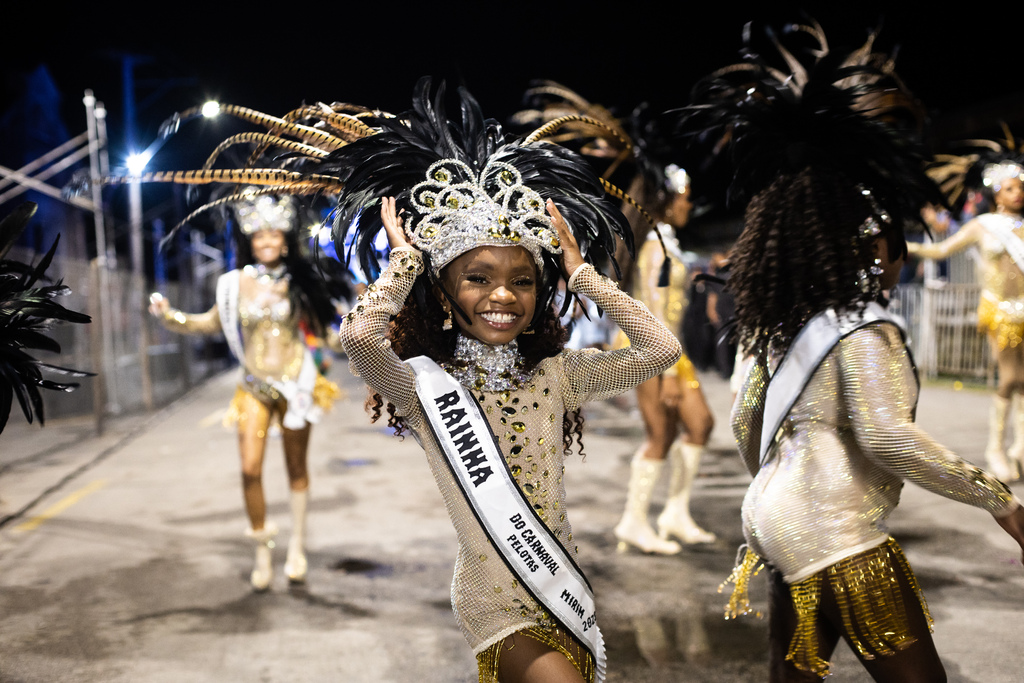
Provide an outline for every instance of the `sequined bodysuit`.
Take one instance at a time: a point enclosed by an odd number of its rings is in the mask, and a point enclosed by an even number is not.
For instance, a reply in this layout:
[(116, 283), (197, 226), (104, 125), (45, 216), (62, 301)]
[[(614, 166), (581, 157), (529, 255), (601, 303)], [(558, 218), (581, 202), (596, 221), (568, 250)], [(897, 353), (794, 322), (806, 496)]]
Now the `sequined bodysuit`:
[[(643, 306), (623, 293), (587, 264), (577, 270), (570, 282), (573, 289), (597, 302), (630, 336), (632, 347), (609, 352), (564, 350), (556, 356), (545, 359), (508, 390), (476, 389), (475, 373), (454, 373), (472, 392), (481, 405), (516, 482), (538, 514), (575, 560), (577, 553), (565, 508), (563, 437), (563, 414), (580, 408), (583, 402), (608, 397), (628, 390), (674, 363), (680, 352), (679, 342)], [(456, 531), (459, 547), (452, 585), (452, 608), (470, 646), (476, 654), (513, 633), (532, 626), (551, 626), (550, 618), (520, 585), (494, 551), (452, 477), (438, 445), (427, 427), (415, 391), (413, 370), (392, 351), (385, 335), (390, 318), (400, 311), (423, 264), (418, 252), (411, 249), (393, 250), (388, 268), (365, 294), (341, 327), (341, 337), (355, 373), (394, 406), (423, 446), (434, 477)]]
[(1008, 489), (991, 475), (966, 462), (931, 439), (913, 423), (918, 391), (915, 372), (898, 329), (890, 323), (875, 323), (859, 329), (839, 342), (816, 370), (778, 432), (771, 461), (759, 469), (759, 451), (767, 380), (780, 359), (756, 359), (749, 367), (732, 416), (733, 430), (743, 459), (753, 478), (742, 507), (744, 534), (751, 549), (779, 570), (787, 583), (795, 583), (840, 560), (887, 542), (886, 519), (898, 503), (904, 479), (943, 496), (981, 508), (996, 515), (1007, 514), (1017, 505)]
[(1000, 349), (1018, 346), (1024, 339), (1024, 274), (1008, 253), (1004, 245), (991, 231), (1000, 227), (1011, 231), (1018, 238), (1024, 238), (1024, 227), (1021, 217), (998, 213), (988, 213), (976, 217), (950, 238), (938, 243), (908, 245), (912, 253), (928, 259), (943, 259), (972, 245), (978, 245), (981, 254), (980, 273), (982, 285), (982, 293), (978, 311), (978, 325), (983, 331), (993, 336)]
[[(298, 325), (298, 319), (293, 314), (288, 294), (289, 280), (285, 277), (276, 280), (256, 277), (255, 272), (244, 269), (239, 280), (238, 308), (244, 353), (244, 365), (248, 374), (258, 381), (287, 381), (296, 377), (303, 360), (305, 348)], [(163, 320), (164, 327), (174, 332), (197, 334), (213, 334), (221, 331), (220, 307), (216, 304), (203, 314), (188, 314), (172, 310)]]

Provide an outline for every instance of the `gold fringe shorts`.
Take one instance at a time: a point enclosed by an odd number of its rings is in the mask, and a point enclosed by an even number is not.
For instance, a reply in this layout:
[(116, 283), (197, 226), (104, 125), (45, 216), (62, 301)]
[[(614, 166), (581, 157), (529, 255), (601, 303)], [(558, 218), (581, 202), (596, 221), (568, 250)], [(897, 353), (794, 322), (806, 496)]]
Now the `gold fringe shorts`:
[(1000, 302), (986, 292), (981, 297), (977, 313), (979, 331), (991, 337), (995, 342), (1000, 351), (1020, 345), (1024, 339), (1024, 323), (1021, 319), (1021, 312), (1015, 310), (1011, 313), (1007, 308), (1014, 309), (1020, 304), (1013, 301)]
[[(287, 402), (273, 386), (264, 382), (239, 384), (222, 421), (225, 427), (232, 427), (247, 416), (251, 410), (250, 397), (254, 398), (271, 412), (272, 417), (278, 420), (284, 415), (287, 409)], [(335, 401), (345, 397), (345, 392), (335, 383), (318, 374), (316, 378), (312, 394), (314, 404), (326, 412), (332, 408)]]
[[(816, 629), (823, 582), (828, 581), (843, 622), (842, 629), (861, 658), (867, 659), (894, 654), (917, 641), (911, 632), (896, 568), (907, 578), (931, 629), (933, 621), (913, 571), (896, 541), (890, 537), (886, 543), (838, 562), (795, 584), (788, 584), (797, 619), (797, 625), (785, 659), (798, 668), (822, 677), (830, 674), (830, 663), (819, 657)], [(751, 612), (748, 592), (749, 580), (764, 566), (761, 558), (748, 549), (728, 580), (736, 585), (726, 609), (726, 619)]]
[[(528, 637), (541, 643), (562, 654), (566, 657), (587, 683), (595, 683), (597, 669), (593, 658), (589, 651), (569, 635), (557, 627), (530, 626), (513, 634)], [(477, 655), (479, 683), (497, 683), (501, 653), (510, 648), (504, 647), (506, 639), (502, 639)]]

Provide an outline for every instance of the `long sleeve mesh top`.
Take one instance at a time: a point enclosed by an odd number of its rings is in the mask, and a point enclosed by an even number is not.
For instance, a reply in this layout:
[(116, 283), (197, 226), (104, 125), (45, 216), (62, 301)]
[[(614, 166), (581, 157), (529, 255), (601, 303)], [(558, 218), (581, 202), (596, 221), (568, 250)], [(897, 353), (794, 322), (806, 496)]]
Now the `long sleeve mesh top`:
[(742, 505), (743, 534), (753, 550), (783, 573), (786, 582), (795, 583), (840, 560), (887, 541), (886, 520), (899, 501), (904, 479), (945, 497), (978, 507), (998, 516), (1010, 513), (1018, 503), (1003, 483), (939, 445), (913, 423), (918, 391), (915, 372), (898, 329), (890, 323), (875, 323), (859, 329), (839, 342), (816, 370), (775, 437), (774, 452), (769, 462), (759, 469), (759, 454), (766, 389), (774, 364), (760, 357), (750, 364), (732, 416), (733, 429), (743, 460), (754, 477)]
[[(674, 363), (682, 350), (675, 338), (642, 304), (630, 298), (589, 265), (579, 267), (569, 282), (572, 289), (592, 299), (629, 335), (631, 347), (607, 352), (566, 350), (539, 363), (519, 389), (489, 392), (469, 388), (481, 405), (516, 482), (538, 515), (575, 560), (577, 553), (565, 508), (563, 436), (563, 414), (577, 409), (586, 401), (604, 398), (628, 390)], [(413, 370), (391, 350), (386, 334), (389, 320), (400, 311), (423, 264), (417, 251), (410, 249), (394, 250), (389, 265), (342, 324), (341, 337), (355, 373), (394, 406), (421, 443), (455, 529), (459, 547), (452, 584), (452, 606), (461, 628), (475, 654), (524, 627), (550, 625), (550, 616), (524, 590), (492, 548), (449, 471), (440, 448), (427, 426), (416, 394)]]

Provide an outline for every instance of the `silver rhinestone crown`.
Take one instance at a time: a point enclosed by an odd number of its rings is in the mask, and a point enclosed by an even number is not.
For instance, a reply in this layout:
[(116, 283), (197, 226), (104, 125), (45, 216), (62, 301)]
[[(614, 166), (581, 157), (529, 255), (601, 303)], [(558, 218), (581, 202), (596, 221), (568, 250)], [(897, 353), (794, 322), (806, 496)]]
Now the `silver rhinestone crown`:
[(239, 222), (241, 232), (246, 235), (251, 235), (260, 230), (279, 230), (285, 232), (291, 230), (298, 213), (294, 202), (289, 196), (278, 197), (263, 195), (237, 202), (234, 206)]
[(431, 165), (427, 172), (427, 179), (412, 188), (412, 204), (422, 217), (412, 229), (410, 237), (414, 246), (429, 254), (432, 269), (436, 275), (443, 267), (462, 254), (478, 246), (521, 246), (531, 253), (539, 268), (543, 268), (542, 251), (560, 255), (561, 249), (557, 234), (546, 211), (543, 198), (536, 192), (523, 184), (520, 172), (511, 164), (493, 160), (486, 165), (478, 177), (468, 165), (456, 159), (443, 159)]

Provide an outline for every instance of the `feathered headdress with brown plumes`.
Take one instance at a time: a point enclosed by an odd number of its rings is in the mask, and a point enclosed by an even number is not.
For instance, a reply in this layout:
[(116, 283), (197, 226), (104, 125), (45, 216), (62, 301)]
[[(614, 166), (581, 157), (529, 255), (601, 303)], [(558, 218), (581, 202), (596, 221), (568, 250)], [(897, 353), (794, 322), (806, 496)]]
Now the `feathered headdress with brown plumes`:
[(1015, 138), (1004, 122), (1002, 126), (1004, 137), (1000, 140), (975, 139), (960, 141), (949, 145), (949, 153), (937, 154), (927, 170), (930, 177), (939, 185), (951, 208), (958, 212), (962, 209), (969, 190), (991, 189), (990, 183), (986, 183), (985, 174), (986, 169), (994, 165), (1003, 164), (1015, 164), (1024, 168), (1024, 141)]
[[(694, 85), (689, 106), (676, 112), (679, 121), (677, 131), (693, 145), (701, 146), (717, 157), (726, 157), (735, 172), (727, 194), (728, 202), (747, 201), (781, 175), (796, 173), (809, 167), (832, 168), (870, 190), (900, 228), (905, 222), (920, 222), (919, 209), (925, 202), (943, 204), (941, 192), (923, 171), (927, 157), (914, 129), (924, 119), (920, 106), (893, 71), (893, 56), (875, 52), (876, 30), (858, 50), (844, 54), (831, 49), (818, 22), (787, 25), (781, 39), (768, 27), (764, 33), (784, 66), (776, 67), (756, 49), (750, 25), (745, 26), (742, 62), (718, 70)], [(811, 45), (798, 49), (783, 45), (782, 38), (790, 42), (808, 38)]]
[(32, 265), (5, 258), (37, 209), (35, 203), (25, 202), (0, 222), (0, 432), (5, 428), (16, 396), (28, 423), (37, 417), (41, 425), (44, 421), (44, 407), (40, 390), (72, 391), (78, 383), (45, 379), (44, 373), (83, 378), (92, 374), (61, 367), (39, 361), (30, 354), (37, 350), (60, 353), (60, 345), (46, 332), (57, 323), (88, 323), (91, 317), (64, 307), (55, 300), (71, 291), (60, 282), (45, 284), (45, 272), (50, 265), (57, 247), (57, 240), (38, 264)]
[[(628, 117), (621, 119), (602, 105), (593, 103), (569, 88), (553, 81), (537, 81), (524, 95), (525, 108), (512, 116), (513, 124), (534, 126), (540, 131), (554, 130), (545, 139), (571, 145), (595, 163), (606, 185), (615, 172), (626, 168), (639, 182), (634, 181), (629, 193), (635, 193), (634, 188), (641, 188), (638, 196), (619, 191), (610, 191), (638, 214), (641, 224), (633, 227), (643, 232), (634, 233), (634, 242), (656, 226), (654, 219), (643, 205), (667, 190), (665, 166), (676, 157), (677, 149), (659, 121), (646, 104), (638, 105)], [(655, 231), (665, 256), (658, 286), (667, 286), (669, 280), (670, 258), (660, 232)]]
[[(203, 211), (262, 194), (303, 195), (325, 194), (340, 197), (333, 218), (335, 244), (343, 244), (347, 231), (355, 231), (354, 252), (365, 272), (372, 277), (380, 271), (372, 245), (381, 228), (379, 198), (394, 195), (412, 223), (422, 218), (410, 197), (413, 187), (428, 180), (427, 173), (432, 164), (446, 159), (480, 174), (488, 163), (513, 167), (523, 186), (543, 199), (553, 198), (569, 224), (585, 258), (590, 262), (610, 261), (618, 273), (614, 257), (617, 237), (627, 244), (632, 253), (632, 235), (624, 218), (608, 195), (622, 199), (626, 195), (596, 174), (577, 153), (545, 139), (581, 116), (547, 124), (523, 139), (507, 138), (498, 122), (483, 117), (475, 100), (464, 89), (459, 91), (460, 120), (449, 120), (445, 114), (443, 85), (434, 91), (430, 78), (423, 78), (415, 89), (412, 108), (399, 116), (346, 104), (304, 106), (278, 118), (242, 107), (218, 104), (218, 113), (231, 115), (265, 129), (261, 132), (236, 135), (220, 144), (200, 170), (147, 173), (138, 177), (104, 178), (97, 182), (116, 184), (134, 180), (192, 185), (224, 184), (237, 186), (230, 194), (204, 204), (185, 219), (184, 223)], [(253, 148), (243, 168), (214, 168), (224, 150), (242, 144)], [(549, 252), (547, 267), (542, 269), (542, 294), (549, 298), (538, 302), (539, 313), (553, 296), (558, 277), (558, 262)], [(164, 136), (175, 133), (185, 122), (202, 114), (199, 107), (172, 116), (162, 128)], [(94, 179), (78, 176), (69, 190), (82, 193)]]
[[(65, 191), (71, 194), (84, 194), (94, 181), (108, 186), (136, 181), (180, 184), (190, 186), (221, 185), (235, 187), (191, 212), (163, 239), (166, 244), (180, 227), (206, 211), (263, 195), (284, 195), (307, 196), (337, 193), (342, 187), (335, 176), (315, 173), (315, 164), (350, 142), (377, 133), (364, 120), (381, 114), (353, 104), (337, 102), (329, 105), (322, 103), (303, 106), (278, 117), (243, 107), (227, 104), (210, 104), (175, 113), (160, 126), (162, 140), (176, 134), (187, 122), (210, 113), (205, 107), (213, 107), (217, 115), (230, 116), (263, 129), (232, 135), (217, 146), (199, 170), (143, 173), (138, 176), (116, 176), (94, 179), (85, 172), (77, 173)], [(215, 168), (225, 152), (243, 145), (248, 149), (247, 161), (239, 168)]]
[[(457, 99), (460, 116), (457, 120), (447, 118), (444, 84), (435, 88), (431, 79), (423, 78), (415, 88), (411, 109), (398, 116), (374, 119), (379, 132), (349, 144), (318, 164), (318, 171), (336, 176), (344, 186), (334, 221), (334, 243), (343, 244), (347, 233), (354, 230), (354, 253), (364, 271), (374, 276), (379, 270), (372, 242), (381, 228), (379, 198), (392, 195), (404, 213), (407, 229), (415, 233), (420, 222), (430, 215), (412, 191), (429, 179), (428, 171), (440, 162), (453, 162), (477, 175), (496, 165), (506, 165), (518, 173), (517, 185), (537, 194), (542, 200), (553, 199), (572, 231), (586, 260), (593, 263), (609, 260), (617, 271), (614, 256), (617, 237), (632, 247), (630, 227), (607, 193), (612, 190), (575, 151), (543, 140), (556, 127), (546, 126), (523, 139), (506, 136), (499, 122), (484, 117), (475, 99), (464, 89), (458, 89)], [(543, 266), (536, 315), (541, 316), (554, 297), (559, 270), (556, 252), (540, 251)]]

